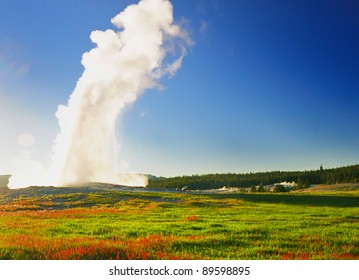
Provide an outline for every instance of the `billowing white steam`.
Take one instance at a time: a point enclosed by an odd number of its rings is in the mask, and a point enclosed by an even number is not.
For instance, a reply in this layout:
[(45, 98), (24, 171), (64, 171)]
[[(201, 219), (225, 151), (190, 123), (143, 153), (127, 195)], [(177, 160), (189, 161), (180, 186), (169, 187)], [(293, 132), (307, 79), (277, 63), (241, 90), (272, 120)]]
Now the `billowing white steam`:
[[(141, 0), (138, 4), (129, 6), (122, 12), (112, 19), (113, 25), (119, 28), (118, 32), (111, 30), (92, 32), (90, 38), (98, 46), (83, 55), (82, 62), (85, 69), (69, 99), (67, 107), (60, 105), (56, 114), (59, 122), (60, 131), (55, 140), (52, 170), (38, 174), (38, 185), (54, 185), (58, 186), (86, 182), (98, 182), (119, 183), (116, 165), (116, 139), (115, 135), (116, 121), (125, 107), (134, 102), (144, 90), (158, 86), (158, 80), (164, 75), (174, 75), (181, 65), (185, 52), (185, 47), (188, 42), (187, 36), (178, 26), (173, 23), (173, 9), (169, 0)], [(15, 174), (10, 180), (9, 187), (28, 186), (26, 178)], [(167, 54), (175, 55), (176, 49), (181, 53), (170, 63), (164, 62)], [(144, 184), (145, 177), (135, 177), (136, 184)]]

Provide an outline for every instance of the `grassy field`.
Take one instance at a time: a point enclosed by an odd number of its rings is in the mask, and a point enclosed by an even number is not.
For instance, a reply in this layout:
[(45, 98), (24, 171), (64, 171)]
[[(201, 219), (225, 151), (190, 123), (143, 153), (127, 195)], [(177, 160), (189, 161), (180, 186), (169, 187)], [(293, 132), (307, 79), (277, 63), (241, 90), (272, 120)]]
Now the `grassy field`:
[(357, 187), (341, 188), (318, 186), (310, 191), (279, 194), (247, 194), (243, 193), (213, 194), (180, 193), (172, 192), (149, 192), (106, 185), (91, 185), (87, 187), (59, 188), (32, 188), (17, 190), (0, 189), (0, 259), (280, 259), (359, 259), (359, 192)]

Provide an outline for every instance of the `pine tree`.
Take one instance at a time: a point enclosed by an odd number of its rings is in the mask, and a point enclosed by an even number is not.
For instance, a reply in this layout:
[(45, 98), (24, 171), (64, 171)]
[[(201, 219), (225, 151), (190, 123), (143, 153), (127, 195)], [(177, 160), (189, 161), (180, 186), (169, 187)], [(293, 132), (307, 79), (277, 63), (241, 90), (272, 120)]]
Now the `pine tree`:
[(262, 183), (260, 183), (258, 187), (258, 190), (256, 191), (261, 192), (265, 192), (265, 191), (264, 187)]

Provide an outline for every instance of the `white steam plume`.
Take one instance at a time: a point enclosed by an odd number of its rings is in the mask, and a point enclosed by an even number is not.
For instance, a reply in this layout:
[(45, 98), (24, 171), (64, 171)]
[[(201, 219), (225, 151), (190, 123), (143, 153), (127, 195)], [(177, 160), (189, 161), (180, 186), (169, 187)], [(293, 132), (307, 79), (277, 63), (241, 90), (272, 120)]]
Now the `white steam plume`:
[[(144, 90), (158, 86), (158, 80), (165, 75), (173, 76), (180, 67), (189, 41), (186, 33), (173, 23), (173, 9), (169, 0), (141, 0), (138, 4), (129, 6), (122, 12), (112, 19), (113, 25), (119, 28), (118, 32), (111, 30), (92, 32), (90, 38), (98, 46), (88, 52), (83, 54), (82, 63), (85, 69), (69, 99), (67, 107), (60, 105), (56, 114), (59, 122), (60, 131), (55, 140), (53, 162), (49, 177), (53, 180), (52, 184), (57, 186), (88, 182), (97, 182), (118, 183), (116, 151), (116, 142), (115, 131), (116, 121), (125, 107), (134, 102)], [(168, 53), (173, 55), (175, 49), (180, 49), (180, 54), (170, 63), (165, 63), (165, 58)], [(10, 181), (10, 187), (18, 187), (19, 181), (15, 176)], [(140, 177), (144, 185), (145, 180)], [(11, 184), (16, 181), (17, 186)], [(21, 183), (26, 186), (26, 181)]]

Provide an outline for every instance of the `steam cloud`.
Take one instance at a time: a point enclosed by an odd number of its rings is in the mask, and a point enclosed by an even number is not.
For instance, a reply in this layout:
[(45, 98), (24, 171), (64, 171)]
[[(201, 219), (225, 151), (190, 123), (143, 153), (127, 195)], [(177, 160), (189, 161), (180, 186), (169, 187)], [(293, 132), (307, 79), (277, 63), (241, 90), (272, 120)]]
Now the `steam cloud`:
[[(124, 108), (135, 101), (141, 93), (147, 89), (158, 87), (158, 80), (165, 75), (173, 76), (180, 67), (189, 41), (186, 33), (173, 23), (173, 8), (169, 0), (142, 0), (137, 4), (128, 6), (125, 10), (112, 19), (112, 24), (119, 29), (118, 33), (112, 30), (92, 32), (90, 38), (97, 46), (88, 52), (83, 54), (82, 63), (85, 69), (68, 101), (68, 106), (59, 105), (56, 115), (61, 129), (54, 142), (52, 167), (50, 171), (38, 172), (38, 185), (51, 185), (60, 186), (88, 182), (120, 183), (117, 173), (116, 142), (115, 132), (116, 122)], [(10, 180), (9, 186), (14, 188), (28, 186), (30, 182), (26, 182), (26, 178), (15, 174)], [(127, 181), (131, 178), (139, 185), (145, 185), (145, 176), (125, 177)], [(171, 63), (167, 62), (166, 55), (173, 58)], [(32, 179), (31, 184), (35, 185)]]

